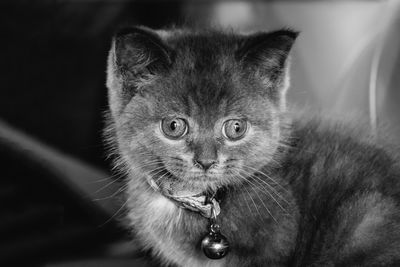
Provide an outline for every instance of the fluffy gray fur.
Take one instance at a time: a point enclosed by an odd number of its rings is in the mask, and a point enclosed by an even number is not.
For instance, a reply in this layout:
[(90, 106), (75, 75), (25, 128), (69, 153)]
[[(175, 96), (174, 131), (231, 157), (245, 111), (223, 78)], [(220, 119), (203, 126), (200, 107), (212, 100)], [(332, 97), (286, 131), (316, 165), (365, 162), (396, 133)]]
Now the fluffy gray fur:
[[(289, 85), (288, 66), (288, 54), (298, 34), (290, 30), (284, 30), (243, 35), (230, 32), (177, 29), (157, 31), (142, 27), (122, 29), (115, 37), (109, 55), (107, 81), (110, 111), (107, 134), (115, 155), (117, 169), (125, 174), (124, 193), (128, 224), (144, 248), (148, 249), (166, 265), (191, 266), (396, 266), (400, 264), (399, 168), (393, 155), (370, 138), (362, 139), (342, 124), (325, 123), (318, 118), (301, 115), (292, 118), (286, 111), (285, 93)], [(197, 213), (182, 209), (162, 194), (167, 188), (171, 192), (187, 192), (222, 191), (221, 210), (218, 220), (231, 245), (231, 251), (225, 259), (209, 260), (200, 250), (200, 240), (207, 232), (208, 221)], [(188, 133), (178, 140), (167, 139), (160, 126), (163, 119), (182, 118), (188, 125)], [(248, 122), (248, 129), (244, 137), (236, 141), (228, 140), (223, 133), (224, 122), (230, 119), (240, 119)], [(195, 159), (212, 160), (216, 163), (208, 170), (197, 167)], [(149, 185), (154, 183), (162, 190), (155, 190)]]

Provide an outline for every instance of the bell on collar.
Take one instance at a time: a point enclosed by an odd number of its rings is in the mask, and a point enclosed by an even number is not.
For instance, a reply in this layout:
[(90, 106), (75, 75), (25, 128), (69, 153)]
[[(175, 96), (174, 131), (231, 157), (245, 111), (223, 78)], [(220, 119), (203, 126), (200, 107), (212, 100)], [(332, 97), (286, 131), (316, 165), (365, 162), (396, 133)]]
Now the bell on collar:
[(202, 239), (201, 244), (201, 248), (204, 253), (208, 258), (213, 259), (220, 259), (226, 256), (229, 250), (229, 244), (226, 237), (220, 233), (220, 226), (216, 223), (216, 219), (217, 215), (214, 205), (212, 205), (210, 223), (209, 233)]
[(220, 259), (224, 257), (225, 257), (229, 250), (229, 244), (226, 237), (220, 233), (220, 229), (219, 231), (220, 226), (217, 224), (211, 224), (210, 228), (210, 232), (202, 239), (201, 246), (202, 250), (207, 257), (211, 259)]

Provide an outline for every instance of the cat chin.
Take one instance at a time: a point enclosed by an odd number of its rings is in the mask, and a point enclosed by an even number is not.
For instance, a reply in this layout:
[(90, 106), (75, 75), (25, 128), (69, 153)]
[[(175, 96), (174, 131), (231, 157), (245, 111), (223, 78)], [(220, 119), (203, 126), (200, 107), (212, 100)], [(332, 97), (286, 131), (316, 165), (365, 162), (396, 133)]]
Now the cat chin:
[(148, 182), (151, 188), (155, 191), (167, 197), (172, 196), (182, 197), (187, 196), (193, 196), (198, 195), (205, 194), (205, 192), (213, 191), (214, 187), (216, 192), (217, 186), (214, 185), (214, 183), (209, 183), (205, 184), (204, 182), (186, 183), (182, 181), (174, 182), (167, 182), (169, 181), (157, 183), (151, 178), (147, 178)]
[(149, 175), (146, 175), (147, 182), (153, 190), (166, 196), (193, 196), (203, 194), (207, 192), (211, 192), (216, 191), (221, 187), (222, 187), (221, 180), (213, 177), (197, 177), (190, 180), (186, 178), (184, 179), (177, 177), (170, 173), (170, 175), (165, 177), (161, 180), (157, 177), (155, 178)]

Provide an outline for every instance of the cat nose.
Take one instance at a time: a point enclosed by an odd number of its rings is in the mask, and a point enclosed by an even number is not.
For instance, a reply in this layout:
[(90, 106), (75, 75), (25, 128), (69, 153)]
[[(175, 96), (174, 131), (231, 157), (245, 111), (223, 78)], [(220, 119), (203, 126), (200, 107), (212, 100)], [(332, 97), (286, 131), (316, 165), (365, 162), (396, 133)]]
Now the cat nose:
[(217, 163), (215, 160), (209, 159), (211, 160), (203, 159), (196, 159), (198, 160), (194, 160), (194, 165), (199, 168), (204, 169), (204, 171), (206, 171), (212, 167)]

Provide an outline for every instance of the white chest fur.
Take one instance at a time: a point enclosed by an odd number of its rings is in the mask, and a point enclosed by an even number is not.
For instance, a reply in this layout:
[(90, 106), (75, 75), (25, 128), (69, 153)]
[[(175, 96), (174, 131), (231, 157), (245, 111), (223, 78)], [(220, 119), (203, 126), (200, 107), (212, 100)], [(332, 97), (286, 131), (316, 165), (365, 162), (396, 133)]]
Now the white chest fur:
[(129, 197), (127, 204), (129, 210), (128, 215), (130, 222), (137, 232), (137, 236), (146, 248), (151, 248), (154, 254), (164, 260), (165, 263), (174, 263), (180, 266), (204, 266), (215, 267), (224, 266), (225, 260), (210, 260), (203, 256), (199, 257), (199, 253), (196, 253), (196, 248), (192, 248), (182, 242), (177, 242), (179, 235), (179, 226), (183, 212), (191, 212), (178, 208), (172, 201), (157, 193), (147, 191), (138, 192), (137, 186), (131, 186)]

